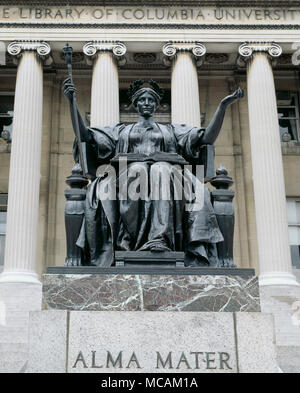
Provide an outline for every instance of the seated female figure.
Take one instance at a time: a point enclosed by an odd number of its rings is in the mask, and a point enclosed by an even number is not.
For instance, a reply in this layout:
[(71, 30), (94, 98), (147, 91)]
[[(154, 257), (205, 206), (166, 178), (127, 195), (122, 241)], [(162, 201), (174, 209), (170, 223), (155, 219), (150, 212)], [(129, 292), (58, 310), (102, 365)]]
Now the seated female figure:
[[(113, 262), (113, 254), (115, 250), (135, 251), (184, 251), (186, 255), (186, 266), (218, 266), (216, 243), (223, 241), (223, 237), (219, 229), (208, 189), (189, 170), (183, 169), (183, 163), (199, 163), (200, 146), (206, 144), (213, 144), (219, 134), (227, 107), (244, 94), (241, 89), (222, 100), (212, 120), (206, 129), (184, 125), (172, 124), (164, 125), (156, 123), (153, 116), (161, 100), (162, 91), (155, 82), (150, 81), (151, 87), (141, 87), (139, 82), (131, 86), (131, 100), (139, 115), (138, 123), (128, 125), (120, 124), (104, 127), (86, 127), (77, 107), (77, 114), (71, 111), (71, 117), (78, 116), (82, 141), (88, 143), (94, 150), (99, 166), (106, 164), (116, 157), (127, 158), (127, 166), (119, 171), (114, 183), (117, 188), (117, 198), (103, 199), (100, 191), (107, 180), (103, 174), (94, 179), (87, 192), (85, 214), (85, 220), (77, 244), (84, 249), (87, 256), (87, 264), (98, 266), (111, 266)], [(68, 78), (64, 83), (63, 90), (71, 105), (75, 89)], [(120, 191), (126, 182), (128, 191), (126, 198)], [(138, 190), (140, 197), (130, 195), (130, 190)], [(167, 191), (168, 198), (162, 197), (163, 191)], [(180, 173), (183, 177), (178, 181)]]

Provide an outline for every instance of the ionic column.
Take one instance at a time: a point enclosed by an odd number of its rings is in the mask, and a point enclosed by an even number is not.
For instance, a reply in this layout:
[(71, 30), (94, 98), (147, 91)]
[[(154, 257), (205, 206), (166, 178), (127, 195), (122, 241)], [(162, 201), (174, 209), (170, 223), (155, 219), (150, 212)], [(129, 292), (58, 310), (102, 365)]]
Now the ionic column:
[(282, 50), (279, 45), (272, 43), (247, 43), (240, 46), (239, 53), (244, 59), (248, 59), (247, 81), (250, 135), (255, 205), (258, 240), (258, 245), (260, 272), (260, 285), (297, 285), (295, 277), (292, 273), (286, 210), (286, 200), (282, 157), (274, 80), (270, 59), (280, 56)]
[(7, 225), (4, 270), (0, 277), (0, 282), (15, 282), (40, 283), (36, 270), (36, 259), (38, 226), (40, 171), (42, 129), (43, 91), (43, 76), (42, 61), (50, 52), (50, 45), (40, 42), (14, 42), (8, 45), (8, 52), (19, 60), (16, 82), (14, 108), (13, 131), (9, 177)]
[(163, 48), (163, 53), (169, 63), (172, 59), (171, 97), (172, 105), (172, 123), (185, 124), (193, 126), (201, 126), (199, 91), (197, 70), (196, 66), (201, 64), (203, 56), (206, 52), (206, 49), (204, 45), (200, 43), (168, 43)]
[(126, 62), (124, 56), (126, 52), (126, 48), (124, 44), (120, 43), (103, 43), (94, 41), (96, 42), (90, 42), (84, 45), (83, 50), (89, 61), (93, 63), (93, 70), (91, 96), (91, 103), (90, 126), (106, 126), (119, 122), (119, 88), (118, 65), (122, 65)]

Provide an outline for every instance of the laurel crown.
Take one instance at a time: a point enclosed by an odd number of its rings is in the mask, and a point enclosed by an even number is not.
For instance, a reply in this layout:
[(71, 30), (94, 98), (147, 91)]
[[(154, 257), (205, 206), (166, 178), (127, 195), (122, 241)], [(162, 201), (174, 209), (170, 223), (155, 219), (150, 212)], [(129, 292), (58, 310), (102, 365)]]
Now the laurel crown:
[(152, 90), (158, 95), (160, 99), (162, 99), (164, 95), (164, 90), (159, 87), (158, 83), (151, 79), (152, 80), (147, 81), (141, 80), (135, 80), (130, 86), (127, 93), (130, 99), (136, 94), (138, 90), (140, 90), (142, 86), (146, 83), (148, 83), (151, 87)]

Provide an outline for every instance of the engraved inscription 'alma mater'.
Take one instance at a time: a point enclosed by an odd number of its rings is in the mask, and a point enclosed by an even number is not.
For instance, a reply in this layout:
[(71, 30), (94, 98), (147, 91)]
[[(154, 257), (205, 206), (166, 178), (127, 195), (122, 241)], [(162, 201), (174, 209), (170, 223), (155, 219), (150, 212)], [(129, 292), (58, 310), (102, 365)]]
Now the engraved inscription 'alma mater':
[[(231, 357), (228, 352), (217, 352), (193, 351), (173, 353), (175, 352), (161, 353), (158, 351), (154, 351), (152, 356), (150, 355), (146, 357), (155, 363), (151, 366), (156, 369), (185, 370), (232, 370)], [(128, 354), (121, 350), (117, 353), (112, 354), (110, 351), (102, 351), (100, 353), (94, 350), (89, 353), (81, 351), (78, 354), (71, 368), (81, 368), (108, 369), (112, 368), (116, 369), (143, 369), (145, 365), (144, 365), (135, 352)]]

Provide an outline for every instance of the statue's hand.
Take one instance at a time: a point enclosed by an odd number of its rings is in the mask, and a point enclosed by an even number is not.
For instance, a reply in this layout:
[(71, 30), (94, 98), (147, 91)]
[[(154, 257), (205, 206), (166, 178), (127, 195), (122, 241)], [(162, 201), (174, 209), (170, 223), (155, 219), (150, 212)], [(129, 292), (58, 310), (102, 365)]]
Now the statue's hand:
[(73, 98), (76, 92), (76, 88), (74, 86), (72, 82), (71, 84), (71, 80), (72, 79), (68, 78), (64, 80), (62, 90), (64, 94), (68, 100), (68, 101), (72, 103), (73, 102)]
[(239, 87), (234, 93), (224, 98), (221, 102), (227, 106), (231, 104), (237, 100), (244, 97), (244, 91), (243, 89)]

